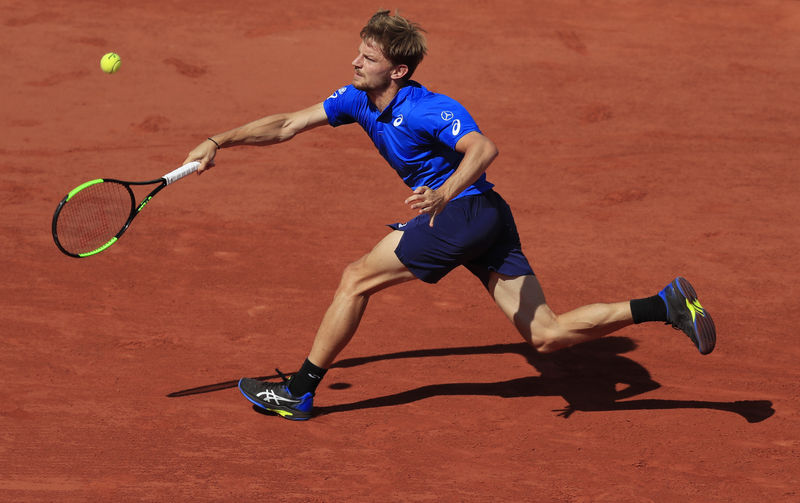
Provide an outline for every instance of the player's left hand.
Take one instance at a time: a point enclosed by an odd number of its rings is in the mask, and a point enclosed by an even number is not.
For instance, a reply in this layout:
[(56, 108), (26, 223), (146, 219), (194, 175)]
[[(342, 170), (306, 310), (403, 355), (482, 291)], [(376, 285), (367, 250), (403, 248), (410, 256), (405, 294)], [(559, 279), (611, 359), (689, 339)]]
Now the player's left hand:
[(572, 405), (568, 405), (568, 406), (562, 409), (555, 409), (551, 412), (557, 412), (557, 417), (569, 418), (576, 410)]
[(405, 204), (409, 205), (411, 209), (416, 209), (419, 214), (426, 213), (430, 213), (430, 220), (429, 225), (433, 227), (435, 218), (444, 208), (447, 203), (446, 198), (439, 192), (426, 186), (422, 186), (415, 189), (412, 195), (405, 200)]

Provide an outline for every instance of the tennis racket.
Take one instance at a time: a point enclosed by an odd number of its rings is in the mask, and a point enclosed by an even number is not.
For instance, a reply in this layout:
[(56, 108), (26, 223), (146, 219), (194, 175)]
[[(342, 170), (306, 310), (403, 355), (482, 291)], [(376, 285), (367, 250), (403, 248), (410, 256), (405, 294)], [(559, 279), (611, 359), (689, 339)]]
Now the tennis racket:
[[(174, 170), (155, 180), (140, 182), (132, 182), (106, 178), (90, 180), (76, 187), (61, 200), (56, 209), (52, 221), (52, 233), (56, 246), (66, 255), (78, 258), (94, 255), (105, 250), (115, 243), (128, 228), (133, 220), (156, 194), (168, 185), (196, 171), (200, 162), (191, 162)], [(157, 185), (141, 202), (137, 203), (131, 186)]]

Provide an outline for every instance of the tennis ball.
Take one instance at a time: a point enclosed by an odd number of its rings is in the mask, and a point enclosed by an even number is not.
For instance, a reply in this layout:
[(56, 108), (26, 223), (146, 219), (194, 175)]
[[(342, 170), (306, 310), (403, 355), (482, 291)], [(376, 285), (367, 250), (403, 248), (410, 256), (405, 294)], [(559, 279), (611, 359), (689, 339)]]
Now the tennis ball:
[(119, 55), (113, 52), (109, 52), (102, 57), (100, 62), (100, 66), (103, 72), (110, 74), (112, 74), (118, 71), (120, 67), (121, 63), (121, 59)]

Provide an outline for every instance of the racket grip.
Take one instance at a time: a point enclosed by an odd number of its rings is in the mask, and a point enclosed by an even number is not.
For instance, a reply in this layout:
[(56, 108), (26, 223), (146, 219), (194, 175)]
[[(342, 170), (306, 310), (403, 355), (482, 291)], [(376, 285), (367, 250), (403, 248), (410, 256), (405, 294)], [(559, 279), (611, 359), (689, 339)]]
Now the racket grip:
[(198, 161), (193, 161), (182, 166), (168, 173), (162, 177), (166, 182), (167, 186), (168, 185), (184, 177), (197, 171), (200, 164)]

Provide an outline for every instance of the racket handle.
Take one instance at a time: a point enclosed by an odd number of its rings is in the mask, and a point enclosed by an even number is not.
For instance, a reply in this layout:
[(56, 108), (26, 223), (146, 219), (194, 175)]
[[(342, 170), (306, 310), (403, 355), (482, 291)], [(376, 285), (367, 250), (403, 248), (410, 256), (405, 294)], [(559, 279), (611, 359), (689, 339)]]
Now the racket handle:
[(184, 177), (197, 171), (200, 163), (196, 161), (193, 161), (182, 166), (168, 173), (162, 177), (166, 182), (167, 186), (168, 185)]

